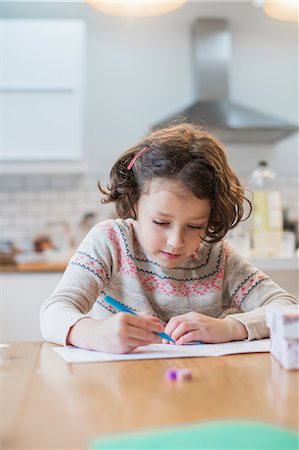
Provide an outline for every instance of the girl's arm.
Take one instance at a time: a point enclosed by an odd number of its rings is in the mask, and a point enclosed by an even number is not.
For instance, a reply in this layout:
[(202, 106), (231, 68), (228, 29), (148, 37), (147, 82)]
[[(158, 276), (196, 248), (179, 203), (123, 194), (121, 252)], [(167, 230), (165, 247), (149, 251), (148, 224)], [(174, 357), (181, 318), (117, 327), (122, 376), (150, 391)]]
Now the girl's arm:
[(84, 240), (72, 258), (59, 284), (52, 295), (43, 304), (41, 310), (41, 328), (44, 339), (58, 344), (75, 346), (90, 349), (118, 353), (128, 352), (139, 346), (161, 341), (154, 332), (162, 332), (164, 327), (157, 318), (148, 315), (142, 316), (137, 316), (121, 313), (115, 314), (104, 309), (102, 311), (102, 320), (94, 319), (88, 316), (99, 294), (109, 282), (113, 274), (117, 259), (116, 249), (107, 233), (107, 223), (102, 223), (93, 228)]
[(266, 324), (266, 312), (268, 308), (287, 305), (298, 304), (298, 300), (275, 283), (265, 274), (252, 265), (242, 256), (227, 243), (224, 243), (227, 252), (227, 256), (225, 270), (224, 301), (227, 305), (221, 316), (227, 321), (237, 321), (245, 327), (247, 331), (249, 340), (264, 338), (269, 336), (269, 330)]
[(226, 243), (223, 244), (225, 250), (224, 283), (222, 296), (223, 306), (223, 313), (216, 318), (195, 312), (192, 312), (171, 318), (164, 331), (171, 336), (179, 345), (198, 340), (209, 343), (218, 343), (246, 339), (250, 340), (269, 337), (269, 330), (266, 324), (266, 312), (269, 307), (297, 304), (297, 300), (276, 284), (266, 275), (254, 267)]
[(99, 224), (91, 230), (82, 242), (70, 261), (57, 287), (47, 300), (42, 304), (40, 316), (40, 321), (42, 334), (45, 340), (64, 345), (66, 344), (69, 331), (77, 322), (87, 316), (104, 286), (108, 283), (111, 276), (112, 261), (111, 254), (105, 242), (109, 242), (106, 238), (105, 228)]
[(159, 319), (149, 315), (137, 316), (126, 313), (119, 313), (109, 318), (102, 320), (98, 320), (90, 318), (84, 318), (76, 323), (70, 330), (67, 339), (67, 344), (73, 345), (77, 347), (113, 353), (126, 353), (131, 351), (138, 347), (161, 341), (161, 338), (154, 333), (162, 332), (164, 328)]

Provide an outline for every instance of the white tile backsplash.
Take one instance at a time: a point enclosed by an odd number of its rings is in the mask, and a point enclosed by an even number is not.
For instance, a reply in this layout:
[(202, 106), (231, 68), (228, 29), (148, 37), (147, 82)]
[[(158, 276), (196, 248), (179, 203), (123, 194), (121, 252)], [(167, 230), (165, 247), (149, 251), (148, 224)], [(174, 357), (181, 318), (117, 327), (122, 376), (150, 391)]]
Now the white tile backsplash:
[[(60, 175), (55, 176), (31, 175), (14, 176), (5, 175), (0, 178), (0, 207), (1, 211), (0, 234), (0, 240), (9, 240), (16, 241), (20, 245), (28, 245), (28, 239), (31, 243), (37, 234), (45, 232), (49, 229), (49, 224), (64, 222), (70, 226), (73, 234), (77, 234), (79, 223), (85, 213), (92, 212), (96, 214), (98, 221), (116, 216), (113, 204), (101, 205), (101, 195), (97, 187), (98, 178), (89, 174), (87, 176), (70, 174)], [(298, 178), (279, 178), (284, 205), (288, 208), (289, 218), (298, 221)], [(248, 179), (242, 178), (243, 183), (248, 186)], [(102, 179), (102, 185), (106, 187), (106, 182)], [(243, 226), (248, 227), (249, 223)]]
[(0, 232), (0, 240), (10, 240), (22, 246), (28, 246), (28, 239), (31, 243), (37, 234), (48, 232), (50, 224), (61, 222), (67, 223), (74, 234), (84, 214), (91, 212), (95, 213), (98, 221), (115, 216), (114, 205), (105, 206), (101, 205), (101, 195), (97, 187), (97, 178), (91, 176), (85, 177), (81, 175), (65, 175), (53, 176), (27, 175), (29, 176), (6, 175), (2, 176), (0, 182), (0, 207), (1, 211)]

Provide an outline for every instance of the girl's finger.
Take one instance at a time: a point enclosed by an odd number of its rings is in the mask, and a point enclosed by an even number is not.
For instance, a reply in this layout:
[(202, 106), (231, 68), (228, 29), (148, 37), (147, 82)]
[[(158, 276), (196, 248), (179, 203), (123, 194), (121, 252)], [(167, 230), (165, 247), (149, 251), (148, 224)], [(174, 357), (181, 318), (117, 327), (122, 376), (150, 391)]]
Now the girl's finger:
[(148, 344), (152, 342), (161, 342), (161, 337), (160, 337), (156, 334), (153, 332), (145, 330), (144, 329), (133, 326), (129, 326), (127, 334), (129, 339), (134, 338), (132, 339), (137, 339), (145, 342)]
[(203, 339), (202, 334), (201, 336), (200, 330), (194, 330), (192, 331), (187, 333), (180, 337), (176, 342), (177, 345), (181, 345), (189, 343), (193, 341), (199, 340), (202, 341)]
[(185, 315), (181, 315), (183, 316), (178, 316), (171, 318), (169, 322), (167, 324), (164, 331), (170, 336), (173, 338), (172, 334), (177, 327), (186, 320)]
[(149, 319), (159, 323), (161, 323), (160, 319), (157, 317), (145, 312), (140, 312), (142, 313), (138, 313), (138, 315), (147, 319)]
[(172, 332), (172, 336), (171, 336), (175, 341), (179, 339), (180, 337), (193, 330), (197, 330), (199, 325), (192, 322), (183, 322)]
[(146, 318), (141, 316), (133, 315), (129, 315), (131, 316), (127, 318), (127, 323), (131, 326), (133, 326), (140, 329), (149, 331), (154, 332), (160, 332), (164, 331), (164, 328), (162, 324), (158, 321), (152, 320), (152, 318)]

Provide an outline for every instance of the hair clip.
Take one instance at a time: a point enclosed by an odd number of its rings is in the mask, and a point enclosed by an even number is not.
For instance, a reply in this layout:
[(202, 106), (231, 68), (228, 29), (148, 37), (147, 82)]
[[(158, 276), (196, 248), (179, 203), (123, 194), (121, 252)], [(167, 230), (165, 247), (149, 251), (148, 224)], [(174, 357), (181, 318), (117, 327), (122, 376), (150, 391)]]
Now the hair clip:
[(128, 163), (127, 169), (130, 170), (139, 156), (146, 150), (148, 149), (148, 146), (146, 146), (138, 152), (132, 159), (129, 164)]

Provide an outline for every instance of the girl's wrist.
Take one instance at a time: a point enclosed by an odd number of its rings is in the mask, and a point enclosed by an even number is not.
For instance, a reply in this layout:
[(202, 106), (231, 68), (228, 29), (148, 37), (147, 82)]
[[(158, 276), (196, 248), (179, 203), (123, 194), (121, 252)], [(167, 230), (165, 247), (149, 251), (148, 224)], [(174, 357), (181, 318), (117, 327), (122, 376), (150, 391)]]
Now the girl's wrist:
[(90, 344), (91, 339), (90, 338), (92, 323), (95, 319), (88, 317), (84, 317), (78, 321), (73, 325), (69, 331), (66, 343), (67, 345), (71, 345), (82, 348), (87, 348), (87, 349), (91, 348)]
[(242, 323), (235, 319), (231, 317), (227, 317), (223, 320), (225, 320), (228, 326), (229, 335), (230, 341), (240, 340), (244, 340), (248, 338), (248, 333), (246, 327)]

